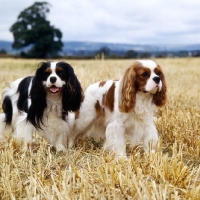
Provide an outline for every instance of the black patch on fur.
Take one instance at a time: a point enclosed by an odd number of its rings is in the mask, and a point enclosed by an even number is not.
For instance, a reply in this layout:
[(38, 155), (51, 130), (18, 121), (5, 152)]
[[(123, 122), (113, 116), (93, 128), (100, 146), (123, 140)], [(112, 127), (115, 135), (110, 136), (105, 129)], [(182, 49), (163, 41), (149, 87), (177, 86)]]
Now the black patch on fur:
[(41, 126), (42, 123), (43, 125), (43, 115), (44, 111), (47, 106), (46, 99), (46, 92), (42, 83), (43, 80), (46, 80), (47, 77), (45, 77), (46, 75), (45, 71), (49, 66), (50, 68), (50, 62), (43, 62), (41, 63), (40, 63), (38, 68), (36, 71), (35, 76), (32, 81), (32, 86), (30, 91), (31, 105), (28, 112), (27, 119), (36, 129), (42, 129)]
[(29, 77), (24, 78), (20, 83), (17, 90), (17, 93), (19, 93), (19, 97), (17, 102), (17, 106), (19, 111), (23, 111), (27, 113), (28, 113), (28, 97), (29, 99), (28, 89), (30, 84), (30, 80), (31, 81), (33, 77), (29, 76)]
[(9, 96), (5, 96), (5, 98), (3, 100), (2, 108), (5, 114), (5, 123), (8, 125), (10, 125), (12, 120), (13, 110), (12, 104), (11, 100)]
[(68, 113), (70, 111), (74, 112), (80, 109), (81, 104), (83, 95), (83, 91), (81, 85), (76, 76), (73, 69), (68, 63), (62, 62), (58, 62), (56, 66), (59, 67), (60, 67), (64, 70), (63, 71), (62, 75), (59, 75), (61, 79), (65, 81), (66, 83), (64, 86), (63, 90), (62, 105), (63, 108), (62, 119), (65, 120)]

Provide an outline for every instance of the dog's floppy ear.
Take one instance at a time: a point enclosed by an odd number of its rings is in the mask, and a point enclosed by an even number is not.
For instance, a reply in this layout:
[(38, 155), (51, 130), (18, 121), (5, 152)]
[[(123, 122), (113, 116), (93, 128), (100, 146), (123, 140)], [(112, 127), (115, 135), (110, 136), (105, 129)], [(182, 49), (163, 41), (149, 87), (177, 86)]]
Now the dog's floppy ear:
[(36, 70), (35, 77), (33, 78), (31, 87), (30, 92), (31, 105), (28, 112), (27, 120), (31, 122), (36, 129), (40, 129), (42, 127), (39, 125), (43, 124), (42, 120), (44, 109), (45, 109), (47, 105), (46, 100), (46, 92), (42, 83), (43, 73), (46, 68), (50, 65), (48, 62), (42, 62), (41, 64), (40, 62), (38, 69)]
[(58, 65), (63, 67), (66, 72), (66, 83), (63, 89), (63, 95), (62, 102), (63, 110), (67, 112), (68, 111), (75, 111), (79, 110), (83, 97), (83, 91), (80, 83), (75, 74), (73, 69), (69, 64), (62, 62), (63, 63), (59, 63)]
[(122, 112), (128, 113), (134, 108), (136, 100), (136, 88), (135, 84), (136, 80), (136, 74), (134, 68), (135, 66), (133, 65), (127, 69), (124, 74), (120, 82), (119, 93), (119, 110)]
[(159, 66), (158, 66), (160, 70), (161, 74), (160, 73), (160, 78), (162, 82), (162, 87), (160, 91), (156, 92), (153, 96), (153, 103), (157, 106), (161, 107), (162, 106), (166, 103), (166, 98), (167, 88), (165, 79), (164, 74), (162, 71), (161, 67)]

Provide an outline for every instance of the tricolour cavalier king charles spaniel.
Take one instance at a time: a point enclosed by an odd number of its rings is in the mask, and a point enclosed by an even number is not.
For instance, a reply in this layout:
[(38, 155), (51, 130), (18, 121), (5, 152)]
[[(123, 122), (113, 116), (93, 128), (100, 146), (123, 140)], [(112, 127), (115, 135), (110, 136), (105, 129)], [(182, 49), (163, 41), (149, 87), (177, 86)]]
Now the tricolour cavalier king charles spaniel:
[(155, 107), (164, 105), (166, 101), (166, 84), (163, 72), (160, 66), (153, 61), (149, 60), (138, 60), (131, 65), (125, 72), (121, 79), (118, 81), (111, 80), (98, 82), (91, 85), (86, 89), (85, 93), (84, 100), (79, 111), (79, 115), (76, 120), (75, 124), (74, 135), (75, 139), (83, 137), (93, 126), (93, 130), (90, 134), (95, 140), (104, 139), (105, 141), (105, 148), (108, 150), (112, 150), (118, 155), (125, 155), (125, 134), (130, 136), (131, 145), (138, 145), (143, 139), (143, 146), (145, 151), (154, 151), (158, 137), (157, 130), (153, 118)]
[(68, 146), (72, 129), (74, 125), (74, 118), (75, 114), (73, 112), (79, 110), (81, 104), (83, 92), (80, 83), (77, 78), (72, 67), (68, 64), (64, 62), (42, 62), (36, 71), (35, 76), (31, 76), (19, 79), (11, 83), (9, 87), (5, 88), (3, 92), (3, 102), (2, 106), (4, 113), (0, 114), (0, 137), (4, 137), (5, 128), (10, 125), (14, 132), (13, 136), (17, 139), (24, 141), (24, 148), (26, 148), (26, 144), (31, 142), (33, 133), (37, 130), (39, 134), (48, 140), (50, 144), (54, 146), (59, 150), (63, 150)]

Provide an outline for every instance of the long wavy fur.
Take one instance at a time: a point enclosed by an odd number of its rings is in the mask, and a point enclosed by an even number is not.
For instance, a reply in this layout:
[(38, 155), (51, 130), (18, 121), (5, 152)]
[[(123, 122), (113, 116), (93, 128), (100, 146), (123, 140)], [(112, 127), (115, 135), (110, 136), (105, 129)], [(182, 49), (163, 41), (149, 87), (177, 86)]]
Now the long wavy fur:
[(42, 84), (42, 78), (43, 72), (46, 68), (50, 66), (50, 63), (48, 63), (42, 62), (36, 71), (35, 77), (33, 78), (32, 83), (31, 89), (30, 91), (31, 105), (28, 112), (27, 120), (31, 122), (33, 126), (37, 129), (41, 129), (41, 124), (43, 124), (43, 122), (42, 120), (44, 111), (47, 105), (46, 100), (46, 92), (43, 85)]
[(63, 118), (63, 120), (68, 111), (76, 112), (75, 111), (79, 110), (82, 100), (83, 95), (83, 91), (81, 85), (76, 76), (73, 69), (70, 65), (66, 63), (60, 62), (60, 63), (56, 64), (61, 67), (65, 70), (67, 75), (66, 78), (66, 84), (63, 89), (63, 91), (62, 104), (64, 113)]
[(136, 100), (136, 88), (135, 84), (136, 80), (136, 74), (134, 68), (134, 66), (130, 66), (125, 72), (121, 80), (119, 91), (119, 110), (122, 112), (128, 113), (134, 108)]

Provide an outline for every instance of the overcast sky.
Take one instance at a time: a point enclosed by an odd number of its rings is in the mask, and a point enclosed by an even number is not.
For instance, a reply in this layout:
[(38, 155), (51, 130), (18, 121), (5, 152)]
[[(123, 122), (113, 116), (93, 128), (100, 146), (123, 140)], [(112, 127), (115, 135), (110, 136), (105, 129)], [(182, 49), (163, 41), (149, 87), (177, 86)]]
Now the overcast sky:
[[(200, 0), (56, 0), (47, 0), (51, 5), (51, 9), (47, 19), (50, 20), (51, 24), (60, 29), (63, 34), (62, 41), (84, 41), (101, 42), (118, 43), (141, 44), (200, 44)], [(9, 29), (13, 23), (15, 23), (20, 12), (34, 3), (34, 0), (0, 0), (0, 40), (13, 41), (13, 36)]]

